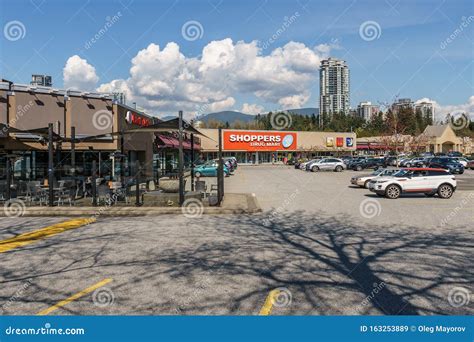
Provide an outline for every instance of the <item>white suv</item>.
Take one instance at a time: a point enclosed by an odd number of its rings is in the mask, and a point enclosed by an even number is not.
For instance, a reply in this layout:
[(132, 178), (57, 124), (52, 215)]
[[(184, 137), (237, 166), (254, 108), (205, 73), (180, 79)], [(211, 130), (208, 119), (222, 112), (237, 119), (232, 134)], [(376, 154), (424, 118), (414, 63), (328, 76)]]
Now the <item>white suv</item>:
[(369, 183), (369, 190), (380, 196), (384, 196), (391, 199), (396, 199), (403, 193), (423, 193), (427, 196), (431, 197), (438, 193), (439, 198), (447, 199), (451, 197), (456, 189), (457, 183), (455, 177), (446, 170), (435, 168), (408, 168), (403, 169), (389, 177), (382, 177), (375, 179)]
[(306, 168), (313, 172), (317, 172), (323, 170), (329, 170), (337, 172), (341, 172), (345, 169), (345, 165), (343, 161), (341, 159), (335, 158), (324, 158), (313, 162)]

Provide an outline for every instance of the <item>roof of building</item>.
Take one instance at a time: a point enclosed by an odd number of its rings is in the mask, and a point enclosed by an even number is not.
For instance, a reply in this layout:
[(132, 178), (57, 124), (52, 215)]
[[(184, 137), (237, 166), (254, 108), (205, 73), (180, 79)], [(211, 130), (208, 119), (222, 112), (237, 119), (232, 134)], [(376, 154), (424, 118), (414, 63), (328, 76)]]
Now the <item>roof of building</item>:
[(430, 125), (425, 128), (424, 133), (426, 135), (432, 137), (441, 137), (445, 131), (450, 126), (447, 124), (445, 125)]

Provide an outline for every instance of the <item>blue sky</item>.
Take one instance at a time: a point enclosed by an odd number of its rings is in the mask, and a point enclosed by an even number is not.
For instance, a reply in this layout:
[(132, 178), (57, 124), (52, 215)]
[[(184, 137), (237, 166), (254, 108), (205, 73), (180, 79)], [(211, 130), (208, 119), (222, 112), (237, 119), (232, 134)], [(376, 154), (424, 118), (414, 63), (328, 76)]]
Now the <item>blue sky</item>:
[[(474, 10), (472, 1), (399, 1), (395, 0), (377, 1), (217, 1), (145, 1), (141, 0), (101, 1), (1, 0), (1, 24), (4, 29), (0, 53), (2, 77), (18, 83), (28, 83), (32, 73), (51, 74), (56, 88), (77, 84), (111, 89), (110, 81), (119, 80), (130, 92), (130, 97), (148, 110), (161, 113), (172, 112), (181, 105), (189, 111), (200, 106), (204, 109), (241, 109), (244, 103), (253, 108), (269, 110), (300, 104), (305, 107), (318, 107), (318, 72), (313, 60), (306, 65), (296, 65), (285, 57), (256, 61), (254, 66), (246, 65), (245, 70), (255, 70), (255, 75), (235, 75), (230, 68), (232, 81), (225, 90), (213, 88), (221, 80), (215, 75), (201, 75), (202, 67), (194, 67), (193, 59), (201, 60), (204, 48), (214, 41), (221, 42), (227, 38), (232, 40), (232, 50), (239, 40), (248, 44), (257, 40), (261, 46), (276, 34), (276, 38), (269, 47), (258, 52), (260, 56), (269, 55), (290, 42), (301, 43), (319, 59), (327, 56), (315, 46), (329, 47), (328, 55), (345, 59), (349, 65), (351, 73), (351, 105), (356, 106), (359, 101), (391, 101), (396, 95), (413, 99), (430, 98), (440, 106), (460, 106), (467, 103), (473, 94)], [(164, 78), (160, 84), (150, 87), (145, 83), (158, 80), (167, 69), (155, 68), (149, 60), (161, 63), (168, 54), (160, 54), (169, 42), (174, 42), (187, 61), (185, 66)], [(183, 24), (196, 20), (203, 28), (197, 40), (186, 40), (182, 33)], [(137, 62), (139, 71), (131, 80), (132, 59), (152, 44), (160, 47), (159, 51), (148, 50), (150, 59)], [(21, 39), (6, 39), (5, 26), (13, 21), (20, 22), (24, 28)], [(88, 49), (84, 45), (96, 35), (109, 19), (119, 14), (118, 20)], [(359, 31), (361, 26), (368, 21), (377, 30), (375, 39), (363, 39)], [(195, 72), (196, 87), (187, 90), (186, 84), (172, 80)], [(70, 64), (70, 84), (63, 84), (65, 64), (74, 55), (81, 57)], [(235, 53), (232, 68), (243, 69), (235, 58), (245, 58), (247, 52)], [(275, 63), (273, 75), (270, 70), (259, 74), (262, 63)], [(275, 32), (292, 16), (296, 18), (280, 35)], [(95, 75), (86, 78), (88, 83), (81, 83), (81, 76), (93, 71)], [(288, 53), (295, 50), (291, 45), (285, 49)], [(284, 83), (292, 83), (293, 87), (290, 91)], [(225, 44), (215, 45), (218, 52)], [(454, 38), (450, 43), (446, 41), (452, 34)], [(298, 63), (306, 63), (304, 56)]]

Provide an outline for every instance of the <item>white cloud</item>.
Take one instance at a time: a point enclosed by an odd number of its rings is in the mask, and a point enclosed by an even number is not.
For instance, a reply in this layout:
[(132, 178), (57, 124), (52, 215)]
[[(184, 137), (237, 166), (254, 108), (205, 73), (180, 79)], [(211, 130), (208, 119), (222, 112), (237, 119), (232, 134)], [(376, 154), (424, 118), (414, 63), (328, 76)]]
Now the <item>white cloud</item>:
[(254, 104), (244, 103), (240, 111), (241, 112), (246, 114), (250, 114), (255, 115), (260, 113), (264, 113), (264, 109), (265, 110), (263, 106), (256, 104)]
[(234, 106), (235, 102), (235, 100), (233, 97), (229, 97), (224, 100), (216, 102), (211, 103), (208, 107), (210, 112), (215, 112), (222, 111), (228, 109), (229, 109)]
[(458, 105), (442, 105), (434, 100), (427, 98), (423, 98), (414, 102), (416, 103), (425, 102), (429, 102), (433, 104), (435, 115), (435, 121), (441, 121), (445, 119), (447, 114), (457, 112), (463, 112), (469, 115), (472, 121), (474, 118), (474, 95), (469, 97), (468, 101), (466, 103)]
[(87, 60), (83, 59), (76, 54), (68, 59), (64, 68), (63, 71), (64, 88), (70, 88), (80, 90), (94, 90), (98, 81), (99, 81), (99, 77), (97, 76), (95, 68), (87, 62)]
[[(130, 78), (115, 80), (99, 86), (98, 91), (122, 91), (126, 93), (128, 101), (133, 101), (153, 113), (174, 113), (180, 110), (194, 113), (206, 108), (209, 112), (231, 108), (235, 103), (234, 96), (241, 94), (252, 94), (259, 100), (280, 105), (285, 108), (295, 108), (304, 105), (312, 95), (308, 90), (316, 81), (320, 60), (328, 56), (331, 49), (327, 44), (311, 48), (296, 42), (290, 42), (271, 51), (269, 55), (262, 55), (262, 49), (258, 47), (257, 40), (247, 43), (242, 41), (234, 42), (228, 38), (218, 41), (212, 41), (203, 48), (201, 57), (187, 57), (182, 54), (178, 45), (173, 42), (166, 44), (163, 48), (153, 43), (141, 51), (131, 60)], [(248, 107), (253, 111), (260, 111), (259, 107)]]

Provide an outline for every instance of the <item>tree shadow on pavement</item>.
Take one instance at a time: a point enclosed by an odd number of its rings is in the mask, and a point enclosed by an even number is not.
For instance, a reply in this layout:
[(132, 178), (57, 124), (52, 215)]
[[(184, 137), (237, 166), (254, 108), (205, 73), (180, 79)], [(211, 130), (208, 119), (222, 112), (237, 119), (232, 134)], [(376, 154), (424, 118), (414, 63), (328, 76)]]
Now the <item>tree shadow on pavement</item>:
[[(294, 297), (298, 297), (311, 304), (282, 312), (289, 314), (379, 314), (395, 315), (464, 314), (473, 310), (467, 307), (455, 308), (449, 305), (447, 296), (450, 288), (457, 286), (470, 287), (474, 280), (474, 273), (469, 265), (473, 259), (474, 241), (471, 233), (449, 232), (442, 234), (429, 234), (429, 228), (425, 231), (393, 225), (381, 227), (368, 224), (364, 226), (352, 223), (349, 217), (328, 218), (303, 212), (289, 214), (219, 217), (219, 237), (228, 236), (222, 241), (208, 242), (200, 245), (190, 253), (170, 249), (162, 252), (159, 262), (168, 261), (174, 277), (189, 279), (201, 272), (217, 272), (225, 277), (238, 275), (240, 279), (248, 277), (258, 278), (262, 286), (235, 297), (230, 312), (238, 314), (248, 300), (258, 307), (271, 289), (282, 287), (290, 289)], [(192, 313), (208, 310), (210, 303), (218, 303), (221, 299), (216, 297), (205, 303), (193, 303)]]
[[(136, 219), (121, 219), (99, 229), (99, 234), (81, 237), (59, 234), (54, 239), (54, 249), (39, 249), (34, 253), (41, 262), (46, 263), (51, 252), (60, 251), (64, 263), (59, 266), (52, 265), (48, 272), (35, 271), (34, 264), (22, 273), (9, 264), (4, 263), (1, 286), (30, 278), (39, 291), (51, 295), (47, 301), (48, 306), (70, 295), (70, 289), (58, 290), (48, 277), (73, 277), (77, 274), (107, 274), (123, 281), (114, 282), (113, 289), (117, 298), (114, 314), (257, 314), (269, 292), (276, 288), (286, 288), (292, 295), (292, 304), (274, 311), (275, 314), (326, 315), (351, 314), (422, 315), (443, 314), (473, 314), (472, 306), (453, 307), (448, 302), (448, 291), (454, 287), (463, 287), (470, 290), (474, 279), (472, 265), (474, 247), (473, 232), (467, 228), (448, 228), (444, 231), (399, 226), (395, 223), (383, 226), (356, 223), (350, 216), (329, 217), (322, 213), (309, 213), (303, 211), (288, 213), (264, 213), (257, 215), (204, 216), (200, 218), (188, 219), (171, 228), (165, 226), (164, 219), (141, 219), (141, 225), (137, 226)], [(72, 306), (65, 309), (74, 314), (85, 314), (79, 309)], [(0, 301), (6, 301), (13, 291), (0, 295)], [(140, 240), (147, 236), (152, 242), (143, 244)], [(160, 242), (164, 234), (168, 234), (166, 242)], [(43, 279), (42, 286), (34, 283)]]

